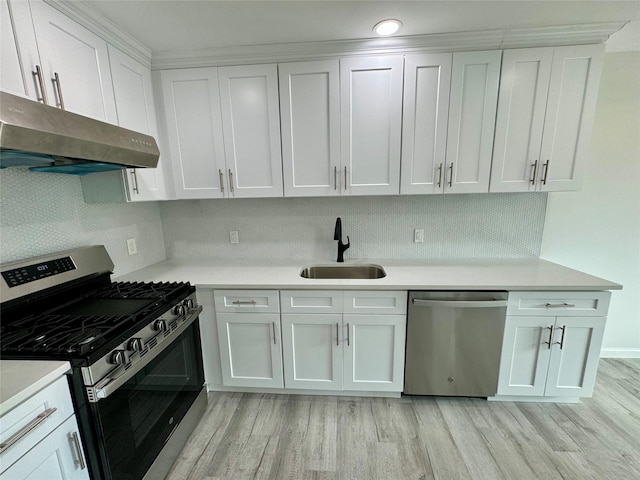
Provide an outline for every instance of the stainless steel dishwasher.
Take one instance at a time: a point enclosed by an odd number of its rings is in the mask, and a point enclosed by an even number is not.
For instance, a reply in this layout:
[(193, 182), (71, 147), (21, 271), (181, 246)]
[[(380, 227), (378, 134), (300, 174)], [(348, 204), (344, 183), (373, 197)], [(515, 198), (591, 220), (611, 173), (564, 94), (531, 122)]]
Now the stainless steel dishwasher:
[(448, 291), (414, 291), (409, 293), (404, 394), (421, 395), (462, 396), (485, 397), (496, 394), (508, 292)]

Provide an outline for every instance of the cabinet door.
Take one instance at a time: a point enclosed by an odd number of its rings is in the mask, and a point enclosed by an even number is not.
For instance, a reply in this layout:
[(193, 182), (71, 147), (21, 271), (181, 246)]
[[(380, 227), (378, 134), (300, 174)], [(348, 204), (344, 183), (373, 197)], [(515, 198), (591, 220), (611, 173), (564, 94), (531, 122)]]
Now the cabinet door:
[(604, 50), (604, 45), (588, 45), (561, 47), (555, 48), (553, 58), (541, 153), (543, 164), (540, 179), (540, 191), (575, 190), (579, 189), (592, 131)]
[(406, 56), (405, 62), (401, 176), (400, 194), (420, 194), (441, 193), (443, 189), (443, 172), (445, 160), (452, 58), (451, 54), (417, 54)]
[(346, 337), (344, 344), (344, 372), (343, 389), (349, 391), (383, 391), (402, 392), (404, 383), (404, 353), (406, 330), (406, 315), (344, 315), (343, 320), (345, 327)]
[(217, 68), (197, 68), (193, 69), (171, 70), (161, 72), (162, 93), (166, 124), (166, 129), (176, 197), (180, 199), (197, 198), (221, 198), (227, 193), (221, 118)]
[[(150, 70), (113, 47), (109, 46), (109, 56), (119, 125), (125, 128), (151, 135), (157, 139), (158, 135)], [(168, 198), (165, 182), (163, 157), (160, 157), (157, 168), (126, 169), (125, 176), (129, 201), (163, 200)]]
[(286, 388), (293, 388), (323, 390), (342, 390), (343, 381), (341, 336), (340, 331), (342, 327), (342, 316), (338, 314), (282, 314), (284, 371)]
[(341, 184), (345, 195), (381, 195), (386, 194), (397, 195), (399, 191), (401, 135), (403, 56), (383, 56), (379, 57), (340, 59), (341, 101), (341, 141), (342, 173)]
[(551, 334), (554, 323), (554, 318), (517, 316), (507, 316), (505, 326), (500, 364), (497, 394), (502, 395), (517, 395), (540, 396), (545, 395), (545, 386), (551, 349), (547, 342), (551, 341)]
[(217, 317), (218, 335), (222, 367), (223, 385), (228, 386), (257, 387), (268, 387), (283, 388), (283, 377), (280, 326), (280, 319), (278, 314), (218, 313)]
[(31, 72), (40, 62), (31, 17), (29, 6), (27, 2), (14, 1), (9, 4), (6, 0), (0, 0), (0, 89), (9, 93), (37, 100), (41, 95), (38, 89), (36, 80)]
[(73, 415), (42, 440), (24, 456), (0, 475), (1, 480), (37, 480), (41, 479), (54, 480), (89, 480), (89, 475), (85, 460), (75, 415)]
[(501, 51), (480, 51), (467, 53), (454, 53), (453, 58), (447, 140), (446, 167), (443, 176), (445, 180), (445, 193), (480, 193), (488, 191), (490, 174), (501, 60)]
[[(30, 1), (33, 23), (45, 77), (44, 82), (49, 99), (49, 104), (61, 107), (63, 102), (65, 110), (86, 116), (116, 124), (117, 119), (114, 96), (110, 72), (107, 43), (59, 11), (42, 1)], [(57, 88), (53, 81), (58, 77)]]
[(545, 396), (590, 397), (593, 391), (600, 353), (605, 323), (605, 318), (599, 317), (557, 317), (554, 333), (545, 392)]
[(225, 154), (230, 197), (282, 197), (283, 192), (277, 69), (276, 65), (254, 65), (250, 66), (224, 67), (219, 69), (220, 94), (223, 124)]
[(341, 190), (340, 177), (340, 115), (339, 62), (335, 60), (324, 61), (302, 62), (279, 64), (279, 80), (283, 162), (284, 192), (285, 196), (320, 196), (339, 195)]
[(529, 49), (505, 50), (503, 56), (493, 156), (490, 191), (495, 192), (524, 192), (536, 189), (536, 179), (541, 169), (540, 152), (551, 66), (554, 48), (527, 48)]

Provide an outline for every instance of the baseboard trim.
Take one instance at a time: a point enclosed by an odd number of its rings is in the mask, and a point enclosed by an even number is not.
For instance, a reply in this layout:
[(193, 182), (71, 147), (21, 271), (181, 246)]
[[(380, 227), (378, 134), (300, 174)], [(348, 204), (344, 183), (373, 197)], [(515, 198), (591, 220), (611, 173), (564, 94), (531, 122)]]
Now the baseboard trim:
[(605, 349), (602, 349), (600, 353), (600, 358), (640, 358), (640, 348), (609, 348)]

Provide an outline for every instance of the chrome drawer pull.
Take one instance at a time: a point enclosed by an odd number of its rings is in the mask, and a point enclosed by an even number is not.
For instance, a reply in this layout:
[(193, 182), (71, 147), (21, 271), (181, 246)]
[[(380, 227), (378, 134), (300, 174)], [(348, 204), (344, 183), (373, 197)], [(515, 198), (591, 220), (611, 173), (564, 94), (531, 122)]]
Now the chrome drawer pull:
[(430, 306), (435, 307), (471, 308), (484, 308), (507, 307), (507, 300), (468, 301), (450, 300), (428, 300), (413, 298), (412, 300), (412, 304), (419, 307), (423, 306), (426, 307)]
[(549, 338), (547, 342), (542, 342), (547, 345), (548, 345), (548, 348), (551, 349), (553, 333), (553, 325), (552, 325), (548, 327), (545, 327), (545, 329), (549, 329), (550, 331)]
[(559, 342), (555, 342), (552, 344), (558, 344), (560, 345), (560, 349), (563, 349), (565, 335), (565, 331), (566, 327), (564, 324), (562, 327), (558, 327), (562, 330), (561, 341)]
[(46, 410), (42, 413), (38, 415), (30, 422), (25, 426), (12, 435), (7, 441), (0, 444), (0, 454), (4, 453), (12, 446), (36, 428), (50, 417), (54, 413), (57, 411), (57, 408), (53, 407)]
[(74, 463), (78, 464), (81, 470), (86, 469), (86, 464), (83, 455), (78, 436), (77, 432), (73, 431), (71, 435), (71, 439), (73, 442), (78, 458), (77, 460), (74, 460)]
[(237, 300), (232, 302), (233, 305), (250, 305), (254, 306), (258, 303), (254, 300), (244, 301)]
[(574, 308), (577, 306), (574, 304), (569, 304), (565, 302), (560, 304), (555, 304), (547, 303), (545, 304), (545, 308)]

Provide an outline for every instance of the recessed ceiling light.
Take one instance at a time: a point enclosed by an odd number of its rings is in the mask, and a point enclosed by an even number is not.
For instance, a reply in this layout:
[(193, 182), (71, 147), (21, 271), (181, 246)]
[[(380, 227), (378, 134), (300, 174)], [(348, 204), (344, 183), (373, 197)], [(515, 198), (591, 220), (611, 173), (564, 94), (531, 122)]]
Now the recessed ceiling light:
[(374, 31), (379, 35), (384, 36), (388, 36), (393, 34), (397, 32), (401, 28), (402, 24), (399, 20), (393, 19), (388, 19), (379, 22), (373, 27), (373, 31)]

